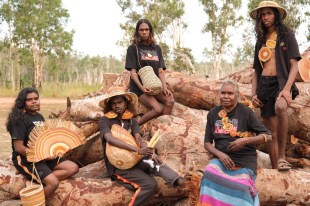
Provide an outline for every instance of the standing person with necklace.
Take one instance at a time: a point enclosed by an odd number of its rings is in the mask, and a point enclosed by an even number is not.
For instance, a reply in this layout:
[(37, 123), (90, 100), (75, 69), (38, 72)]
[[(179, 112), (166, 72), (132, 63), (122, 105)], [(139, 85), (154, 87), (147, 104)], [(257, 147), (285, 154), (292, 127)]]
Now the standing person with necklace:
[(287, 138), (288, 124), (287, 108), (299, 93), (294, 81), (298, 72), (298, 66), (297, 62), (301, 59), (296, 39), (291, 29), (282, 22), (287, 15), (287, 11), (275, 2), (271, 1), (262, 1), (259, 6), (250, 12), (250, 17), (256, 21), (255, 28), (256, 36), (257, 40), (255, 50), (254, 62), (253, 67), (255, 70), (252, 80), (252, 101), (254, 106), (261, 108), (261, 116), (266, 127), (271, 131), (272, 137), (272, 142), (268, 144), (268, 148), (272, 166), (274, 169), (283, 170), (289, 170), (292, 166), (286, 161), (285, 154), (285, 150)]
[[(164, 71), (166, 68), (162, 53), (160, 46), (156, 44), (153, 27), (150, 22), (146, 19), (141, 19), (137, 22), (135, 30), (134, 38), (131, 45), (128, 47), (126, 57), (126, 63), (125, 68), (130, 71), (130, 91), (137, 95), (140, 102), (147, 107), (151, 109), (137, 120), (139, 125), (141, 125), (152, 119), (161, 115), (170, 115), (174, 104), (174, 99), (171, 91), (167, 88)], [(151, 66), (154, 70), (155, 74), (158, 76), (162, 83), (163, 90), (156, 95), (152, 95), (152, 90), (148, 88), (143, 85), (140, 78), (137, 73), (143, 66)]]

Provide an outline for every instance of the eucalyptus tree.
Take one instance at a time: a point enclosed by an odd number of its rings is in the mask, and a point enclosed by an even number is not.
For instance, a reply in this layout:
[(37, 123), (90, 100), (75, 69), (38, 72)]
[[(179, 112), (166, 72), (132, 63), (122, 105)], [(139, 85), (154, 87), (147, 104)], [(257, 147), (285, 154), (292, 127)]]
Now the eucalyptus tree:
[(207, 15), (208, 18), (204, 27), (203, 32), (211, 34), (211, 43), (212, 45), (210, 49), (206, 49), (206, 54), (211, 56), (211, 58), (213, 65), (214, 76), (217, 80), (220, 76), (222, 59), (229, 46), (229, 39), (231, 35), (228, 28), (233, 28), (239, 24), (243, 18), (242, 17), (239, 10), (241, 7), (242, 0), (198, 0), (202, 3), (204, 11)]
[[(124, 37), (119, 42), (120, 46), (126, 47), (128, 46), (133, 36), (135, 30), (135, 26), (137, 21), (142, 18), (146, 18), (151, 22), (155, 32), (157, 40), (162, 48), (164, 57), (168, 58), (169, 54), (174, 54), (177, 56), (175, 52), (178, 50), (178, 52), (183, 51), (180, 48), (182, 44), (182, 33), (187, 27), (186, 23), (181, 19), (184, 14), (184, 2), (179, 0), (118, 0), (117, 2), (120, 7), (126, 18), (126, 22), (119, 25), (124, 32)], [(181, 54), (188, 56), (189, 49), (183, 48), (188, 52)], [(189, 59), (193, 58), (190, 54)]]
[(62, 0), (8, 0), (2, 5), (8, 4), (11, 9), (11, 19), (4, 16), (4, 19), (7, 23), (11, 21), (14, 31), (12, 40), (16, 48), (28, 50), (32, 57), (33, 67), (33, 87), (40, 89), (42, 89), (43, 73), (45, 58), (49, 55), (59, 56), (64, 55), (71, 50), (73, 32), (65, 31), (64, 27), (69, 17), (68, 11), (62, 7)]

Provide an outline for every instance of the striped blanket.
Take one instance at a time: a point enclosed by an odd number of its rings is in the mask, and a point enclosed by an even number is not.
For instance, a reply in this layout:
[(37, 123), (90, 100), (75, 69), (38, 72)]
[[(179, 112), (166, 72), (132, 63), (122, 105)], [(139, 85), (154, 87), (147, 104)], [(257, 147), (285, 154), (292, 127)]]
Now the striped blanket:
[(252, 170), (244, 168), (237, 170), (227, 170), (223, 165), (218, 159), (212, 159), (206, 167), (204, 171), (203, 177), (201, 181), (200, 194), (199, 200), (197, 206), (229, 206), (233, 205), (242, 206), (259, 206), (259, 200), (257, 191), (255, 186), (255, 182), (256, 176)]

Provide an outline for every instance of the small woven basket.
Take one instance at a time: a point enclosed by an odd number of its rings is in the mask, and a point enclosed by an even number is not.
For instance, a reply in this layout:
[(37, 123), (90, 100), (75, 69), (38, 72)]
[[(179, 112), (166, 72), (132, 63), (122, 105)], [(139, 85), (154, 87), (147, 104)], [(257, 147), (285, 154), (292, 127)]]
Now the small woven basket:
[(161, 80), (157, 77), (152, 67), (150, 66), (146, 66), (142, 68), (138, 71), (138, 73), (141, 79), (143, 86), (144, 86), (148, 88), (153, 90), (154, 91), (150, 94), (152, 95), (156, 95), (161, 92), (163, 88), (162, 89), (162, 84)]
[(42, 185), (32, 185), (23, 189), (19, 192), (20, 194), (21, 201), (23, 206), (45, 206), (45, 197), (43, 187)]

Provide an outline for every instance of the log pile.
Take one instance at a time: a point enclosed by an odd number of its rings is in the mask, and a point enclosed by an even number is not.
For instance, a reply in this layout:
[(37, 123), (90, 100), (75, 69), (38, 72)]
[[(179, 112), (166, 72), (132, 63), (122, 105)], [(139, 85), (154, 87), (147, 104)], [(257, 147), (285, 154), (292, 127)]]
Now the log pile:
[[(175, 72), (166, 72), (166, 80), (169, 88), (173, 92), (176, 103), (170, 116), (166, 115), (150, 121), (141, 127), (141, 132), (144, 138), (148, 140), (159, 128), (165, 133), (156, 146), (156, 150), (165, 163), (181, 175), (203, 169), (212, 156), (203, 149), (203, 140), (207, 114), (209, 109), (218, 104), (218, 93), (223, 80), (213, 80), (200, 77), (190, 76)], [(74, 121), (77, 126), (83, 129), (84, 134), (88, 137), (86, 143), (67, 154), (68, 158), (78, 163), (80, 167), (79, 174), (67, 180), (61, 181), (60, 185), (56, 192), (47, 202), (50, 205), (127, 205), (133, 193), (108, 178), (105, 166), (102, 161), (103, 155), (100, 135), (98, 131), (97, 121), (103, 114), (98, 102), (103, 99), (108, 88), (114, 85), (128, 88), (129, 80), (129, 73), (125, 72), (119, 75), (111, 74), (105, 74), (104, 82), (101, 89), (93, 95), (87, 95), (82, 99), (71, 102), (68, 98), (67, 108), (58, 114), (52, 114), (50, 118), (59, 118)], [(258, 164), (259, 168), (256, 182), (260, 197), (261, 205), (284, 205), (288, 204), (303, 205), (310, 205), (310, 168), (309, 159), (310, 153), (309, 149), (310, 135), (310, 113), (309, 108), (310, 96), (309, 89), (310, 83), (297, 83), (300, 90), (300, 95), (288, 108), (289, 120), (289, 134), (294, 136), (294, 141), (288, 141), (287, 150), (288, 160), (293, 164), (294, 168), (288, 172), (279, 172), (270, 168), (269, 156), (258, 150)], [(0, 160), (0, 201), (11, 200), (18, 197), (18, 193), (26, 184), (26, 179), (17, 173), (9, 160)], [(155, 177), (159, 184), (158, 190), (148, 205), (168, 204), (172, 202), (176, 205), (194, 205), (192, 191), (187, 188), (173, 188), (165, 184), (161, 178)], [(239, 84), (241, 93), (248, 99), (251, 93), (251, 83), (242, 77), (250, 78), (252, 70), (248, 67), (243, 75), (242, 71), (231, 75), (227, 78), (243, 81)], [(138, 113), (143, 114), (148, 109), (140, 105)], [(254, 110), (258, 115), (260, 111)]]

